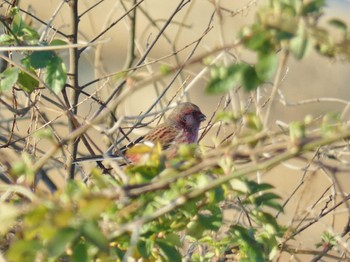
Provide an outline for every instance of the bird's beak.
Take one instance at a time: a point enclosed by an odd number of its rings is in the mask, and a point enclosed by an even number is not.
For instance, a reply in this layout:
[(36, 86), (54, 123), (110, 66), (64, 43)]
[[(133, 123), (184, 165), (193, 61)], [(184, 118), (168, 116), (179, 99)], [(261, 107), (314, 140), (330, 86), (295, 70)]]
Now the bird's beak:
[(206, 116), (205, 115), (201, 113), (199, 117), (200, 122), (202, 122), (206, 120)]

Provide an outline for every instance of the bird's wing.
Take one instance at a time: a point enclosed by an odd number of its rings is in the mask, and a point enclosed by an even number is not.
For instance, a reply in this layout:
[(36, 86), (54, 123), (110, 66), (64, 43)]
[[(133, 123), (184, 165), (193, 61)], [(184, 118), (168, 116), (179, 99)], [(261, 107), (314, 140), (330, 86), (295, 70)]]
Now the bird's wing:
[(145, 136), (143, 140), (145, 141), (149, 141), (154, 143), (158, 143), (157, 142), (161, 144), (163, 149), (167, 149), (173, 143), (176, 138), (180, 135), (181, 131), (177, 128), (171, 125), (163, 124), (152, 130), (146, 135)]
[(144, 137), (146, 136), (141, 136), (136, 139), (137, 140), (132, 141), (126, 145), (125, 145), (118, 149), (118, 153), (119, 152), (123, 154), (130, 148), (139, 143), (142, 143), (144, 141)]
[(176, 140), (182, 133), (180, 129), (168, 124), (162, 124), (157, 127), (153, 129), (147, 134), (138, 138), (137, 139), (122, 147), (113, 153), (108, 153), (103, 156), (84, 157), (76, 160), (75, 162), (96, 161), (101, 161), (105, 159), (116, 159), (118, 160), (125, 159), (124, 155), (126, 151), (134, 146), (134, 145), (148, 141), (154, 143), (160, 143), (163, 150), (168, 149), (171, 145), (175, 143)]

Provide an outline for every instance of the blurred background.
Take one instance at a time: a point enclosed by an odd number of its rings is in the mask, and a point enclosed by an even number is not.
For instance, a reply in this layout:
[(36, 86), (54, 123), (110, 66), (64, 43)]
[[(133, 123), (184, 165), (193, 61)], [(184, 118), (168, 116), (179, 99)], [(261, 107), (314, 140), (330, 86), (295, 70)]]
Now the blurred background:
[[(176, 23), (169, 26), (149, 55), (148, 60), (154, 60), (169, 55), (176, 49), (180, 49), (197, 40), (204, 32), (210, 21), (210, 17), (216, 12), (211, 23), (213, 27), (205, 36), (197, 49), (194, 57), (199, 56), (209, 50), (229, 44), (235, 40), (240, 29), (245, 25), (251, 24), (258, 8), (264, 1), (238, 0), (219, 1), (221, 9), (215, 6), (216, 1), (202, 0), (190, 1), (175, 18)], [(287, 102), (293, 103), (307, 99), (327, 97), (349, 99), (349, 65), (345, 62), (322, 58), (311, 51), (302, 62), (290, 60), (287, 72), (281, 88)], [(99, 77), (120, 71), (124, 68), (127, 58), (129, 44), (129, 26), (127, 22), (122, 21), (101, 38), (101, 44), (91, 47), (83, 54), (80, 66), (80, 85)], [(141, 5), (142, 11), (138, 11), (136, 32), (137, 40), (138, 58), (144, 52), (147, 46), (155, 37), (166, 20), (178, 4), (178, 1), (147, 0)], [(120, 1), (106, 0), (82, 17), (80, 21), (80, 38), (82, 42), (89, 41), (110, 24), (122, 15), (129, 6), (123, 6)], [(180, 76), (171, 88), (168, 98), (174, 94), (186, 77), (186, 83), (194, 84), (189, 93), (192, 101), (200, 105), (204, 111), (211, 112), (217, 105), (218, 97), (205, 95), (204, 91), (209, 74), (204, 74), (192, 83), (202, 67), (194, 65), (186, 70), (187, 75)], [(275, 111), (279, 113), (273, 119), (282, 119), (286, 122), (302, 118), (306, 113), (314, 115), (335, 110), (343, 110), (343, 104), (329, 102), (320, 104), (316, 103), (297, 106), (284, 106), (279, 103), (275, 103)], [(23, 8), (35, 14), (44, 21), (49, 21), (61, 1), (55, 0), (22, 0), (20, 3)], [(156, 99), (158, 95), (155, 90), (147, 88), (133, 94), (125, 105), (128, 114), (136, 115)], [(337, 17), (349, 22), (350, 1), (344, 0), (328, 0), (323, 20), (327, 28), (326, 21), (330, 18)], [(69, 33), (70, 27), (69, 7), (65, 5), (54, 20), (53, 25), (64, 32)], [(152, 66), (152, 71), (143, 70), (143, 74), (152, 74), (163, 64), (173, 65), (177, 63), (173, 56)], [(80, 1), (79, 9), (82, 13), (97, 2), (93, 0)], [(249, 62), (250, 56), (239, 49), (234, 50), (236, 57)], [(190, 47), (179, 53), (178, 59), (183, 61), (190, 52)], [(41, 27), (43, 31), (45, 27), (36, 21), (31, 21)], [(157, 28), (151, 23), (156, 23)], [(66, 57), (68, 61), (68, 51)]]
[[(168, 27), (147, 58), (146, 62), (161, 60), (138, 71), (127, 83), (126, 88), (133, 88), (134, 82), (157, 75), (164, 66), (175, 66), (183, 63), (193, 50), (194, 42), (203, 37), (192, 58), (200, 58), (210, 50), (232, 44), (237, 39), (237, 35), (243, 26), (251, 24), (259, 7), (265, 1), (231, 0), (214, 1), (206, 0), (192, 0), (176, 16), (173, 23)], [(350, 98), (350, 67), (347, 61), (329, 59), (320, 56), (311, 49), (306, 58), (301, 61), (290, 59), (281, 86), (281, 92), (289, 105), (284, 105), (278, 100), (274, 101), (270, 124), (274, 127), (277, 120), (286, 123), (302, 119), (309, 114), (315, 117), (330, 112), (342, 112), (347, 121), (350, 117), (350, 112), (346, 110), (347, 102)], [(122, 71), (127, 67), (130, 42), (130, 25), (125, 18), (110, 30), (92, 46), (83, 53), (80, 62), (80, 86), (98, 78), (111, 76), (86, 88), (86, 92), (91, 93), (98, 89), (97, 97), (106, 98), (118, 82)], [(303, 186), (288, 204), (285, 212), (281, 217), (284, 223), (293, 223), (307, 211), (322, 195), (332, 182), (332, 177), (324, 173), (317, 172), (306, 175), (303, 171), (304, 161), (293, 161), (267, 172), (259, 174), (263, 181), (275, 184), (277, 193), (287, 199), (298, 186)], [(183, 96), (198, 105), (209, 118), (221, 100), (221, 96), (207, 95), (205, 89), (210, 73), (204, 70), (201, 64), (195, 63), (186, 67), (170, 86), (162, 102), (164, 105), (176, 95), (175, 101)], [(136, 61), (142, 56), (150, 43), (154, 40), (160, 29), (174, 11), (180, 1), (145, 0), (138, 10), (136, 25)], [(80, 19), (80, 39), (82, 43), (88, 42), (124, 14), (132, 5), (132, 1), (104, 0), (95, 8), (85, 13)], [(118, 110), (119, 115), (136, 116), (148, 109), (157, 99), (159, 95), (169, 84), (172, 78), (168, 76), (155, 83), (151, 82), (129, 96)], [(44, 21), (49, 22), (61, 2), (57, 0), (22, 0), (19, 6)], [(321, 230), (329, 228), (331, 224), (343, 226), (348, 216), (340, 216), (335, 219), (330, 217), (323, 219), (316, 227), (312, 227), (295, 243), (306, 247), (320, 237)], [(327, 19), (336, 17), (350, 23), (350, 0), (329, 0), (322, 20), (327, 29)], [(66, 34), (70, 33), (71, 20), (68, 5), (64, 5), (52, 22), (53, 26)], [(239, 47), (231, 49), (230, 56), (218, 57), (219, 63), (227, 64), (239, 59), (245, 61), (254, 61), (254, 56)], [(91, 116), (98, 106), (95, 102), (83, 103), (79, 110), (79, 115), (83, 118)], [(93, 0), (80, 1), (79, 9), (81, 14), (99, 1)], [(340, 174), (339, 179), (342, 183), (345, 191), (350, 190), (348, 174)], [(238, 107), (243, 108), (247, 105), (249, 95), (241, 92)], [(107, 143), (101, 141), (99, 129), (94, 129), (91, 134), (101, 143), (101, 148), (107, 149)], [(207, 135), (202, 143), (210, 146), (215, 138), (215, 131)], [(270, 94), (270, 86), (261, 87), (259, 94), (264, 99)], [(28, 16), (26, 20), (42, 30), (46, 27)], [(133, 137), (146, 133), (149, 127), (134, 130)], [(328, 97), (328, 101), (308, 103), (302, 101)], [(61, 52), (68, 65), (68, 52)], [(181, 50), (176, 57), (170, 55), (176, 50)], [(62, 126), (62, 133), (68, 133), (67, 127)], [(0, 7), (3, 14), (5, 7)], [(81, 96), (81, 102), (86, 97)], [(317, 206), (313, 212), (317, 213)], [(209, 26), (212, 29), (206, 32)]]

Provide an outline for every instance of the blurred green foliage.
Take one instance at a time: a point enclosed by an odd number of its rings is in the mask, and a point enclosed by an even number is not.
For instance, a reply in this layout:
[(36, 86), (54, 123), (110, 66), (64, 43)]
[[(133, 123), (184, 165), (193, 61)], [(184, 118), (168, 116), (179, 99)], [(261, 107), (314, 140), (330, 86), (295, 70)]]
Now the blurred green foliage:
[[(26, 92), (30, 93), (41, 85), (39, 83), (40, 75), (36, 70), (43, 69), (45, 73), (44, 75), (43, 82), (52, 91), (57, 94), (63, 89), (67, 79), (67, 74), (65, 65), (63, 61), (54, 51), (23, 51), (20, 53), (23, 58), (21, 60), (21, 65), (11, 64), (15, 67), (10, 67), (0, 74), (0, 92), (6, 91), (17, 85)], [(10, 15), (7, 19), (12, 21), (9, 25), (4, 22), (7, 33), (0, 35), (0, 46), (9, 46), (28, 47), (28, 50), (32, 47), (44, 47), (49, 45), (45, 41), (41, 41), (39, 34), (36, 30), (26, 24), (19, 9), (16, 7), (11, 10)], [(57, 39), (51, 42), (51, 46), (66, 44), (64, 41)]]

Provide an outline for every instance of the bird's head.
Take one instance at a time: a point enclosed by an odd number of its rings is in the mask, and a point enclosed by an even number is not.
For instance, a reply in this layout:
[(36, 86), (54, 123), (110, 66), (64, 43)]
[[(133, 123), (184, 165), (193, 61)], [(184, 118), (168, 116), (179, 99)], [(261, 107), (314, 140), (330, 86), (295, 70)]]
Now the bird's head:
[(189, 102), (185, 102), (175, 107), (171, 114), (169, 115), (168, 120), (169, 122), (173, 123), (177, 126), (189, 131), (198, 131), (201, 122), (205, 121), (206, 117), (201, 111), (198, 106)]

